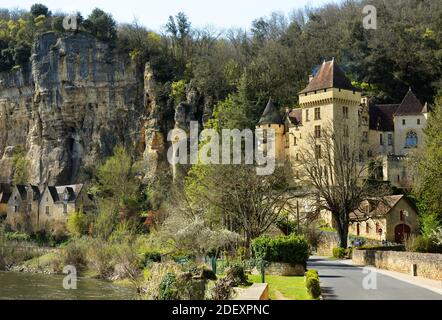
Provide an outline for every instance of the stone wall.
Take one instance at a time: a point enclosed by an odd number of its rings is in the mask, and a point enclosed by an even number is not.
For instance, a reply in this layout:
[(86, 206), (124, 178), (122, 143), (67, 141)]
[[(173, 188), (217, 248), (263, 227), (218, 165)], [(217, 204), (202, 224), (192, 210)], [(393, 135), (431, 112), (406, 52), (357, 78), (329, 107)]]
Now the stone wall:
[[(300, 264), (288, 263), (271, 263), (270, 265), (265, 268), (265, 274), (267, 275), (278, 276), (304, 276), (305, 272), (305, 270), (304, 266)], [(252, 274), (256, 275), (260, 274), (259, 270), (255, 267), (252, 271)]]
[(417, 276), (437, 280), (442, 280), (442, 254), (429, 254), (406, 252), (380, 251), (367, 250), (354, 250), (352, 257), (353, 262), (359, 265), (372, 265), (378, 268), (410, 274), (412, 273), (414, 263), (417, 267)]
[(339, 247), (339, 239), (337, 233), (329, 232), (322, 232), (321, 238), (317, 248), (316, 249), (316, 255), (321, 256), (329, 257), (333, 255), (333, 248)]

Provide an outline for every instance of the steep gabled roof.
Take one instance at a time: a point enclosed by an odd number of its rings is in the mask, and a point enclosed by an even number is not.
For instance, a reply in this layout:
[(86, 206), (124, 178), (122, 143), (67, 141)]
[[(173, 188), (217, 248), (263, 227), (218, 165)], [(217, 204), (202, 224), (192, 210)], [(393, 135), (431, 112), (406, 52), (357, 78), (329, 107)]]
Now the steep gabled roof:
[(361, 205), (361, 209), (356, 210), (350, 214), (350, 220), (354, 222), (363, 221), (368, 219), (366, 218), (371, 218), (384, 217), (389, 214), (396, 205), (403, 199), (407, 201), (411, 204), (407, 198), (403, 195), (393, 195), (391, 196), (386, 196), (379, 200), (374, 199), (369, 201), (368, 200), (364, 201)]
[(302, 94), (331, 88), (335, 88), (353, 91), (358, 91), (351, 83), (343, 71), (333, 59), (332, 61), (324, 62), (314, 77), (305, 89), (299, 93)]
[(27, 198), (27, 186), (25, 185), (16, 185), (16, 189), (17, 189), (22, 200), (26, 200)]
[(270, 98), (262, 116), (258, 124), (260, 125), (279, 124), (283, 124), (283, 120), (280, 115), (280, 114), (273, 103), (272, 99)]
[(380, 131), (387, 132), (394, 132), (394, 115), (399, 107), (399, 104), (386, 104), (384, 105), (373, 105), (369, 107), (369, 114), (370, 122), (369, 124), (370, 130)]
[(55, 204), (57, 202), (61, 202), (65, 201), (64, 196), (67, 192), (68, 196), (67, 202), (73, 202), (77, 200), (78, 196), (83, 188), (84, 184), (76, 184), (78, 185), (56, 186), (49, 186), (47, 187), (52, 198)]
[(395, 114), (395, 116), (417, 115), (422, 114), (424, 111), (424, 106), (419, 100), (414, 93), (410, 88), (399, 107)]

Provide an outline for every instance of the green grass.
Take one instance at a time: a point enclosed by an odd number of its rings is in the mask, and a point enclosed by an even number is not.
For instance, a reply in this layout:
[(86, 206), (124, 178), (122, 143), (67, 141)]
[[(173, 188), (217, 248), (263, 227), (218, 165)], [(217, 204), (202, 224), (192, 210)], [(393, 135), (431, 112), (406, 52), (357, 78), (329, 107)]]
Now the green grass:
[[(304, 277), (294, 277), (272, 276), (266, 276), (265, 280), (269, 285), (269, 295), (271, 300), (277, 300), (278, 296), (276, 292), (277, 291), (289, 300), (312, 300), (307, 290)], [(256, 283), (261, 283), (261, 275), (249, 275), (249, 281)]]

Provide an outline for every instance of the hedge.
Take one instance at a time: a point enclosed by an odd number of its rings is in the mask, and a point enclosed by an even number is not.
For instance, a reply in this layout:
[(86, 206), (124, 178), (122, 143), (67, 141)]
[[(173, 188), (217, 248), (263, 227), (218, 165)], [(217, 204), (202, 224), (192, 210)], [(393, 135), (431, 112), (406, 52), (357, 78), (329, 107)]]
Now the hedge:
[(333, 248), (333, 257), (339, 259), (344, 259), (346, 256), (346, 249), (344, 248), (337, 247), (339, 248)]
[(321, 292), (320, 281), (319, 276), (317, 270), (312, 269), (312, 270), (307, 271), (305, 275), (306, 277), (306, 286), (310, 295), (313, 299), (317, 299), (321, 296)]
[(306, 263), (309, 257), (309, 247), (307, 242), (304, 237), (293, 235), (288, 236), (283, 236), (275, 238), (271, 238), (267, 236), (262, 236), (253, 240), (252, 247), (256, 258), (264, 260), (268, 262), (283, 263), (293, 263), (306, 265)]

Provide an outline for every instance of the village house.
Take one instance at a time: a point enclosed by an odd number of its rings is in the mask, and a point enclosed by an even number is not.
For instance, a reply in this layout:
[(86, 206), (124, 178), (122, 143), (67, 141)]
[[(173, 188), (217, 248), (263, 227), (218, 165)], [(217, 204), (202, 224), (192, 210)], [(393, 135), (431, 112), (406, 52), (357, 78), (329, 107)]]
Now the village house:
[(6, 223), (12, 230), (30, 232), (47, 231), (52, 232), (56, 229), (64, 229), (69, 215), (79, 211), (89, 212), (94, 208), (94, 204), (87, 192), (83, 184), (60, 186), (45, 186), (41, 192), (38, 187), (32, 186), (18, 185), (14, 187), (13, 191), (8, 203), (8, 207)]
[(35, 222), (34, 217), (38, 215), (38, 208), (40, 196), (40, 191), (38, 186), (28, 185), (20, 185), (22, 184), (14, 186), (8, 202), (7, 209), (6, 225), (16, 231), (31, 232), (35, 227)]
[(417, 210), (413, 203), (403, 195), (386, 196), (382, 200), (374, 199), (371, 201), (366, 201), (362, 204), (361, 208), (351, 214), (351, 223), (349, 233), (355, 235), (370, 239), (390, 242), (395, 243), (402, 243), (408, 236), (419, 232), (419, 226)]

